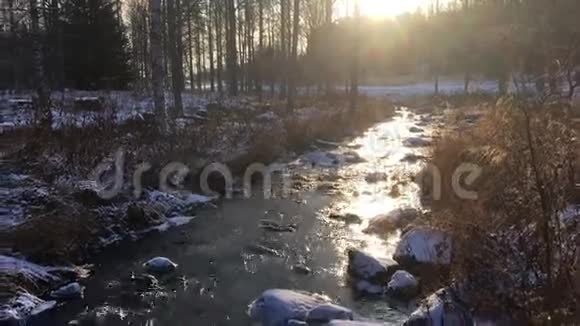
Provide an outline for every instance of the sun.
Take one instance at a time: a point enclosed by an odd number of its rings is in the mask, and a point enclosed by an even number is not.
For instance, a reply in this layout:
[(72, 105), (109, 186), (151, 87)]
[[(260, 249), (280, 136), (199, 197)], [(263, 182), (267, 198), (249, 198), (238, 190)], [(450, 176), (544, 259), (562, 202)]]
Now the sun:
[(426, 0), (360, 0), (361, 12), (364, 15), (374, 17), (394, 17), (402, 14), (408, 12), (412, 12), (426, 3)]

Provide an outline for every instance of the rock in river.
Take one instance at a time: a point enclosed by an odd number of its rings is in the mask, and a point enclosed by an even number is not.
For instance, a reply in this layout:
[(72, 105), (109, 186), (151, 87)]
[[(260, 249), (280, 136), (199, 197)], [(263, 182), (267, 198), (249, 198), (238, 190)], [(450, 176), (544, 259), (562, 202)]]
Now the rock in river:
[(168, 258), (164, 257), (155, 257), (148, 261), (143, 264), (143, 266), (148, 272), (153, 273), (168, 273), (173, 271), (179, 266)]
[(363, 280), (373, 284), (385, 284), (389, 281), (390, 277), (399, 267), (393, 262), (384, 261), (374, 257), (356, 249), (348, 249), (348, 272), (351, 277), (358, 281)]
[(466, 308), (457, 301), (448, 289), (441, 289), (430, 296), (421, 304), (417, 310), (413, 312), (409, 318), (404, 324), (406, 326), (419, 326), (428, 325), (433, 326), (456, 325), (473, 325), (473, 317)]
[(51, 292), (50, 297), (51, 299), (64, 301), (69, 300), (73, 300), (82, 298), (84, 294), (84, 287), (77, 282), (73, 282), (58, 289)]
[(368, 227), (364, 231), (365, 233), (378, 234), (384, 234), (389, 233), (406, 226), (413, 222), (418, 216), (420, 212), (416, 209), (410, 208), (399, 208), (384, 214), (379, 215), (370, 220)]
[(394, 260), (403, 266), (409, 266), (425, 264), (426, 265), (449, 265), (451, 261), (451, 240), (443, 233), (437, 230), (425, 227), (415, 227), (404, 234), (398, 244), (393, 256)]
[(388, 294), (398, 298), (405, 299), (410, 299), (414, 297), (418, 294), (419, 287), (419, 283), (415, 277), (411, 274), (403, 270), (399, 270), (392, 275), (391, 279), (388, 284), (387, 289)]
[(326, 297), (317, 294), (281, 289), (272, 289), (266, 291), (257, 299), (249, 305), (248, 313), (252, 320), (259, 323), (264, 326), (273, 326), (300, 325), (308, 321), (309, 316), (325, 322), (339, 318), (351, 318), (352, 312), (346, 308), (330, 304), (330, 300)]

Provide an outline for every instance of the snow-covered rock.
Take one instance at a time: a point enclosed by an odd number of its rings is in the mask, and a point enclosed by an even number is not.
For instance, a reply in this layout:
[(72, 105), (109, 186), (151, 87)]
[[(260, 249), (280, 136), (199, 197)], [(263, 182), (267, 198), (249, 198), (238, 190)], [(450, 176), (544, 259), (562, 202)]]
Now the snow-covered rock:
[(473, 325), (473, 319), (470, 313), (461, 305), (456, 301), (453, 298), (447, 289), (441, 289), (424, 300), (417, 310), (413, 312), (409, 318), (404, 324), (406, 326), (419, 326), (428, 325), (433, 326), (456, 325)]
[(397, 246), (393, 256), (394, 260), (403, 266), (417, 264), (444, 265), (450, 264), (451, 260), (451, 240), (445, 234), (440, 231), (424, 227), (415, 227), (403, 235)]
[(32, 320), (40, 318), (43, 313), (55, 307), (57, 302), (53, 301), (45, 301), (27, 292), (19, 292), (0, 306), (0, 325), (25, 325)]
[(364, 231), (365, 233), (384, 234), (392, 232), (397, 229), (402, 228), (410, 224), (418, 217), (419, 213), (418, 209), (410, 208), (399, 208), (384, 214), (379, 215), (371, 219), (368, 226)]
[(164, 257), (155, 257), (144, 263), (143, 266), (148, 272), (155, 273), (168, 273), (173, 271), (179, 266), (172, 261), (168, 258)]
[(248, 314), (253, 321), (261, 323), (262, 326), (286, 326), (290, 320), (306, 321), (309, 312), (321, 305), (325, 305), (331, 301), (327, 298), (316, 294), (280, 289), (272, 289), (264, 292), (261, 297), (257, 299), (249, 305)]
[(310, 323), (323, 323), (328, 322), (332, 320), (353, 320), (354, 316), (352, 310), (333, 304), (329, 303), (327, 304), (323, 304), (315, 307), (308, 312), (306, 317), (306, 321)]
[(419, 287), (419, 283), (415, 277), (411, 274), (403, 270), (399, 270), (393, 274), (387, 286), (387, 293), (391, 295), (405, 299), (409, 299), (417, 295)]
[(396, 265), (394, 262), (390, 262), (376, 258), (357, 249), (348, 249), (348, 272), (351, 277), (357, 280), (364, 280), (374, 284), (386, 284), (396, 269)]
[(56, 300), (70, 300), (79, 299), (84, 296), (84, 287), (77, 282), (74, 282), (67, 285), (61, 287), (55, 290), (50, 293), (50, 298)]

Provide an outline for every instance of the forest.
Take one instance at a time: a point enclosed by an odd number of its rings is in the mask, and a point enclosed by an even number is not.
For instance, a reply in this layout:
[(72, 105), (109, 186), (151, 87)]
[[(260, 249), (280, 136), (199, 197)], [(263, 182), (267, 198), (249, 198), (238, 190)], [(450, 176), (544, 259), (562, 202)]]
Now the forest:
[(0, 325), (277, 325), (572, 325), (580, 323), (580, 141), (580, 1), (571, 0), (0, 0)]

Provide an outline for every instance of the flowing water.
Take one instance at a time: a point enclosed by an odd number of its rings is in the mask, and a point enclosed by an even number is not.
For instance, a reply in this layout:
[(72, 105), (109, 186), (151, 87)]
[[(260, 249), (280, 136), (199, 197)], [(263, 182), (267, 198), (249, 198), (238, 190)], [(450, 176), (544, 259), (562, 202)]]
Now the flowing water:
[[(345, 250), (349, 247), (361, 249), (379, 257), (390, 258), (399, 236), (397, 232), (384, 239), (361, 232), (370, 218), (401, 206), (420, 207), (418, 186), (410, 182), (398, 182), (419, 168), (420, 163), (408, 163), (401, 161), (407, 154), (421, 152), (420, 148), (404, 147), (405, 140), (419, 135), (408, 130), (422, 118), (404, 109), (391, 120), (378, 124), (359, 137), (332, 149), (332, 153), (356, 152), (366, 161), (362, 163), (312, 169), (303, 164), (294, 162), (292, 170), (297, 174), (316, 176), (332, 174), (337, 176), (339, 191), (329, 194), (319, 190), (304, 191), (296, 198), (266, 200), (262, 198), (224, 200), (216, 207), (202, 209), (190, 224), (109, 249), (94, 260), (95, 275), (86, 284), (85, 298), (62, 306), (53, 313), (51, 324), (110, 325), (245, 325), (252, 324), (246, 314), (247, 305), (265, 290), (271, 288), (282, 288), (324, 293), (341, 305), (349, 307), (364, 317), (382, 320), (390, 324), (401, 324), (407, 317), (412, 307), (385, 299), (370, 300), (357, 297), (346, 284), (345, 269), (347, 261)], [(180, 265), (175, 273), (159, 280), (159, 288), (151, 291), (136, 291), (128, 280), (132, 272), (141, 274), (143, 262), (154, 256), (167, 256)], [(288, 233), (275, 233), (258, 228), (258, 222), (264, 218), (297, 224), (297, 231)], [(354, 213), (363, 219), (362, 225), (349, 225), (325, 218), (323, 213), (329, 210)], [(306, 265), (312, 270), (312, 274), (304, 275), (291, 270), (295, 264)], [(385, 173), (375, 182), (369, 182), (369, 175), (378, 172)]]

